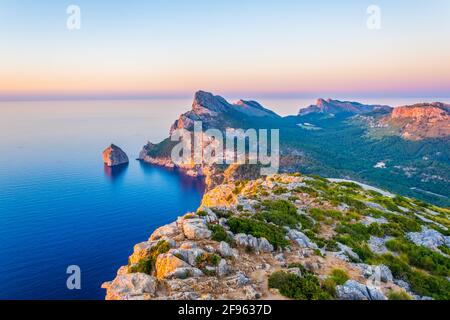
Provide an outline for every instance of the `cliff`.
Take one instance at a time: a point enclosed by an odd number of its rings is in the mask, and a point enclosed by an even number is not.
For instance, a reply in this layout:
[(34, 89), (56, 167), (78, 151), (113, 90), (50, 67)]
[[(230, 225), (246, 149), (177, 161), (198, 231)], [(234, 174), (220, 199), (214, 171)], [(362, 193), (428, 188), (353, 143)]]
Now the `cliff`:
[(428, 138), (439, 138), (448, 137), (450, 134), (450, 105), (439, 103), (424, 103), (407, 106), (403, 106), (395, 108), (392, 113), (381, 120), (380, 123), (389, 127), (396, 129), (403, 138), (410, 140), (422, 140)]
[(328, 299), (379, 300), (399, 298), (406, 299), (450, 299), (449, 256), (450, 238), (448, 232), (450, 211), (415, 200), (378, 192), (373, 188), (346, 181), (339, 182), (308, 176), (281, 174), (265, 178), (222, 184), (205, 194), (201, 206), (197, 212), (186, 214), (170, 224), (157, 229), (148, 240), (135, 246), (128, 265), (120, 268), (115, 279), (102, 285), (107, 290), (106, 299), (128, 300), (133, 299)]

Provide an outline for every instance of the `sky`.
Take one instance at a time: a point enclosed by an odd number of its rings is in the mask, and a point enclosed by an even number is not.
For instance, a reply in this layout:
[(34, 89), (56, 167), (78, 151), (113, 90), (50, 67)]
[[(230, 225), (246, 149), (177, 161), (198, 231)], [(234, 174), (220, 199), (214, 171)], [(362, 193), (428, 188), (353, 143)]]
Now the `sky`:
[[(450, 0), (417, 1), (345, 0), (340, 1), (262, 0), (154, 0), (150, 1), (50, 0), (0, 0), (0, 99), (19, 99), (49, 97), (165, 97), (191, 96), (193, 92), (200, 89), (226, 95), (289, 97), (349, 96), (354, 97), (450, 97)], [(67, 29), (68, 5), (78, 5), (81, 11), (81, 30)], [(367, 27), (369, 5), (377, 5), (381, 11), (381, 29), (373, 30)]]

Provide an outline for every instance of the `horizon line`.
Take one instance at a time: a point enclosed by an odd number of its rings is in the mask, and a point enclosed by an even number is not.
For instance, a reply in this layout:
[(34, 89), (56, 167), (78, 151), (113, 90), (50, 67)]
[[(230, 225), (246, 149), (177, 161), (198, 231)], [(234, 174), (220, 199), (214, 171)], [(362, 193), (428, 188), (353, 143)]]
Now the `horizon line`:
[[(372, 92), (362, 93), (341, 93), (337, 92), (333, 93), (314, 93), (288, 92), (284, 93), (274, 92), (270, 93), (254, 92), (229, 92), (217, 93), (213, 90), (200, 90), (224, 97), (231, 97), (235, 98), (240, 97), (244, 99), (249, 99), (253, 97), (257, 99), (325, 99), (329, 98), (333, 99), (426, 99), (450, 99), (450, 93), (446, 94), (411, 94), (393, 93), (381, 95)], [(191, 99), (198, 90), (191, 93), (151, 94), (96, 94), (30, 94), (8, 95), (0, 95), (0, 102), (12, 102), (68, 101), (82, 101), (97, 100), (102, 101), (113, 100), (160, 100), (183, 99)], [(444, 102), (442, 101), (433, 101), (436, 102)]]

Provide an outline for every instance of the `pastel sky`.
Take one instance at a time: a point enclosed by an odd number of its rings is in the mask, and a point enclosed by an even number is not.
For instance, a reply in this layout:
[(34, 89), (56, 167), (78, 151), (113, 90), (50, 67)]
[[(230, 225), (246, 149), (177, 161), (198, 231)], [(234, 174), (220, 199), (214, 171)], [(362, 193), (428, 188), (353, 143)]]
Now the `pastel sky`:
[[(0, 0), (0, 98), (14, 98), (68, 96), (131, 97), (138, 96), (184, 96), (201, 89), (229, 95), (306, 96), (385, 96), (450, 97), (450, 0), (440, 0), (305, 1), (295, 0), (151, 0), (104, 1), (96, 0)], [(81, 7), (81, 30), (69, 31), (66, 27), (66, 9), (71, 3)], [(381, 30), (370, 30), (366, 27), (367, 7), (376, 3), (381, 9)]]

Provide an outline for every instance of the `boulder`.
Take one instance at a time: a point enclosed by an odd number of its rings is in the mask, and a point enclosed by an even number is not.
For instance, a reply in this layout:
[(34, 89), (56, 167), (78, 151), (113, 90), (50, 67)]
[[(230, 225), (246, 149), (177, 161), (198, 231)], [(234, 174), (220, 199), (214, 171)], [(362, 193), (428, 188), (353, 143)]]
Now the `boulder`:
[(184, 219), (183, 222), (183, 231), (186, 238), (190, 240), (199, 240), (206, 239), (210, 238), (212, 234), (211, 230), (208, 229), (206, 222), (202, 219), (197, 218), (193, 218), (191, 219)]
[(243, 247), (250, 248), (255, 251), (258, 252), (270, 252), (274, 251), (274, 246), (269, 243), (267, 239), (263, 238), (256, 238), (251, 235), (242, 234), (238, 234), (234, 236), (234, 239), (237, 245)]
[(228, 265), (225, 259), (221, 259), (221, 260), (218, 265), (216, 269), (216, 274), (220, 277), (224, 277), (228, 275), (231, 271), (231, 269)]
[(170, 253), (186, 262), (190, 265), (195, 267), (196, 265), (197, 258), (205, 254), (205, 250), (198, 248), (194, 248), (190, 249), (173, 249), (168, 252)]
[(338, 298), (342, 300), (387, 300), (386, 296), (380, 291), (376, 288), (367, 286), (353, 280), (348, 280), (344, 285), (336, 287), (336, 293)]
[(373, 266), (365, 264), (356, 264), (355, 266), (361, 270), (362, 275), (366, 278), (374, 278), (374, 280), (383, 282), (387, 283), (388, 282), (393, 282), (393, 276), (391, 271), (387, 266), (383, 265)]
[(139, 273), (133, 273), (131, 274), (127, 274), (119, 275), (111, 282), (105, 283), (101, 286), (107, 290), (106, 300), (141, 300), (145, 299), (150, 298), (155, 294), (157, 287), (157, 282), (155, 278), (145, 274)]
[(180, 231), (178, 228), (176, 221), (172, 223), (164, 226), (163, 226), (155, 230), (151, 236), (149, 240), (152, 241), (158, 240), (164, 237), (171, 238), (177, 236)]
[(222, 257), (226, 258), (227, 257), (233, 257), (234, 255), (233, 249), (230, 246), (227, 242), (222, 241), (219, 245), (218, 251)]
[(191, 266), (186, 262), (173, 255), (172, 253), (165, 253), (167, 254), (162, 254), (158, 256), (155, 266), (156, 266), (156, 275), (158, 279), (168, 278), (172, 277), (176, 270), (180, 268), (190, 268)]
[(103, 160), (106, 165), (110, 167), (117, 166), (130, 163), (128, 157), (124, 151), (117, 146), (113, 144), (110, 145), (110, 146), (103, 151)]
[(289, 232), (287, 234), (288, 238), (295, 242), (301, 247), (303, 248), (318, 249), (318, 246), (309, 239), (306, 235), (301, 232), (297, 230), (291, 229), (287, 227), (286, 226), (286, 230)]

